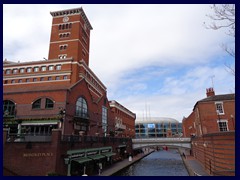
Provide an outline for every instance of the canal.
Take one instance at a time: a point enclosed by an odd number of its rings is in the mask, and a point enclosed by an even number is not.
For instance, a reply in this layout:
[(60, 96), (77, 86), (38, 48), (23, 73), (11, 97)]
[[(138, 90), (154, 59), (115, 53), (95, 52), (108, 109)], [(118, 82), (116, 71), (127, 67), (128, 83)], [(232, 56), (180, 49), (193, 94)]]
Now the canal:
[(127, 168), (122, 170), (115, 174), (113, 175), (116, 176), (189, 176), (189, 175), (185, 167), (181, 157), (177, 149), (168, 149), (168, 151), (163, 150), (157, 151), (154, 152), (137, 162)]

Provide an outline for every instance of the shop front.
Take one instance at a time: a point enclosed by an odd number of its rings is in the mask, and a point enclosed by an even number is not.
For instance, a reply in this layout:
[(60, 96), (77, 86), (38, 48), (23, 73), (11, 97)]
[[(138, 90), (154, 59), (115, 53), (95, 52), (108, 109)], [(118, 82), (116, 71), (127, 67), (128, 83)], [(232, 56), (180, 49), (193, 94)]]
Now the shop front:
[(111, 164), (112, 160), (112, 156), (116, 155), (116, 153), (112, 152), (112, 147), (102, 147), (100, 148), (81, 149), (75, 150), (71, 150), (67, 151), (67, 157), (63, 160), (65, 160), (65, 164), (68, 165), (68, 171), (67, 175), (70, 176), (75, 176), (90, 175), (101, 174), (102, 169), (107, 166)]

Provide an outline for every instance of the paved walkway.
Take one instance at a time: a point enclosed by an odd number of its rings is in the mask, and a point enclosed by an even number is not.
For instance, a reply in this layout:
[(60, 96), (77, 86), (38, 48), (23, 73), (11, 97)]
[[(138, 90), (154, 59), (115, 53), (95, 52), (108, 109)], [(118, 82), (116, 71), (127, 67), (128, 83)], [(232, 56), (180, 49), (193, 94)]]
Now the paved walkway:
[(198, 161), (192, 156), (186, 156), (186, 158), (183, 157), (183, 160), (188, 171), (190, 176), (210, 176), (206, 171), (202, 165), (201, 165), (199, 161)]
[[(154, 151), (148, 151), (150, 152), (146, 152), (137, 155), (132, 158), (132, 161), (129, 161), (129, 159), (125, 159), (119, 162), (113, 164), (109, 167), (103, 170), (103, 172), (99, 175), (102, 176), (110, 176), (114, 174), (122, 169), (127, 167), (131, 165), (148, 155)], [(186, 156), (181, 158), (183, 158), (183, 161), (187, 169), (190, 176), (210, 176), (205, 170), (203, 166), (192, 156)]]
[(100, 176), (110, 176), (114, 174), (122, 169), (127, 167), (131, 165), (148, 155), (154, 151), (148, 151), (150, 152), (145, 152), (141, 154), (139, 154), (133, 157), (131, 162), (128, 158), (116, 163), (115, 163), (109, 167), (103, 170), (103, 171)]

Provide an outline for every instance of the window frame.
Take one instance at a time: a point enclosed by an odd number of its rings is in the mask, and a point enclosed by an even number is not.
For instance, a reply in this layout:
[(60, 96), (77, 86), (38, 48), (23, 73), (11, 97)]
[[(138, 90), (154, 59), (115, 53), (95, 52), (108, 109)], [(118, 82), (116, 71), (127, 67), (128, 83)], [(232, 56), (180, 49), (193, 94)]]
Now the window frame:
[[(217, 120), (218, 128), (219, 131), (221, 132), (225, 132), (229, 131), (228, 124), (228, 120), (220, 119), (221, 120)], [(220, 125), (221, 122), (221, 127)], [(223, 125), (224, 122), (224, 127)]]
[(76, 102), (75, 115), (75, 116), (80, 117), (87, 118), (88, 116), (88, 106), (87, 102), (85, 98), (81, 96), (81, 97), (78, 98)]
[(217, 101), (219, 102), (215, 102), (215, 106), (217, 114), (220, 115), (224, 115), (225, 114), (224, 111), (223, 102)]
[(41, 103), (42, 99), (40, 98), (36, 100), (32, 103), (32, 108), (33, 110), (40, 109), (41, 109)]
[[(53, 109), (54, 107), (54, 101), (52, 99), (48, 98), (46, 98), (45, 103), (45, 109)], [(47, 107), (50, 105), (51, 105), (51, 107)]]

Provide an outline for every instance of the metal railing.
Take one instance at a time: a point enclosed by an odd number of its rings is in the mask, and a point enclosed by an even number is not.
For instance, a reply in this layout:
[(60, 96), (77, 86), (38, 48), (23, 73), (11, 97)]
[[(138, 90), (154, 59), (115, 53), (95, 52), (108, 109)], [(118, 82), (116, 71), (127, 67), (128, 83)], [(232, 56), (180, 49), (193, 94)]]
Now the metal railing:
[(110, 137), (109, 135), (109, 137), (93, 136), (88, 136), (72, 135), (62, 135), (62, 140), (60, 141), (65, 142), (70, 142), (87, 143), (96, 143), (98, 142), (103, 143), (101, 142), (106, 143), (122, 143), (124, 144), (132, 140), (131, 139), (131, 138)]
[(25, 134), (9, 133), (7, 136), (7, 142), (50, 142), (52, 138), (51, 134), (47, 133), (43, 133), (29, 134), (31, 133)]

